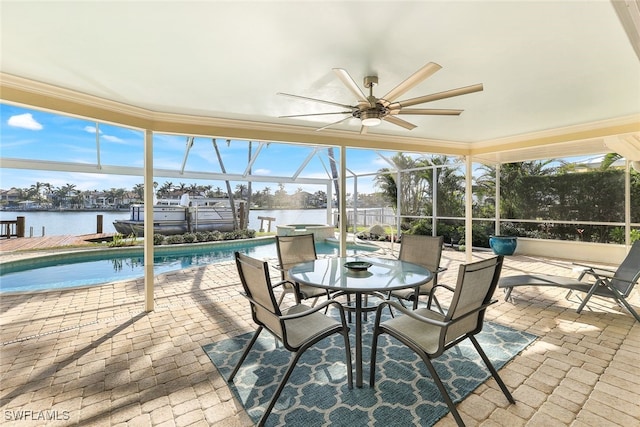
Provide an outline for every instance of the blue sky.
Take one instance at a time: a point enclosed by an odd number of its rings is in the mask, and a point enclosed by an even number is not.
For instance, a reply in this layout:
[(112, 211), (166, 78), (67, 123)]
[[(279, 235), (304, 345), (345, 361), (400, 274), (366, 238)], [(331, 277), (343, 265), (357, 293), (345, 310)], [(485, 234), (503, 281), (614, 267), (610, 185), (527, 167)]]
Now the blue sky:
[[(121, 127), (0, 103), (0, 155), (5, 158), (11, 158), (97, 164), (96, 136), (98, 132), (100, 148), (100, 164), (108, 165), (143, 167), (143, 131)], [(67, 184), (75, 184), (78, 190), (100, 190), (114, 188), (131, 188), (136, 184), (142, 183), (142, 177), (113, 175), (9, 169), (0, 168), (0, 188), (7, 189), (13, 187), (26, 188), (38, 182), (45, 182), (57, 187)], [(272, 143), (263, 148), (252, 170), (254, 175), (271, 176), (292, 176), (313, 149), (308, 146)], [(184, 157), (187, 138), (183, 136), (156, 134), (154, 138), (154, 168), (180, 170)], [(210, 138), (196, 138), (184, 170), (222, 172)], [(246, 168), (248, 157), (248, 141), (233, 141), (229, 145), (224, 139), (217, 139), (226, 171), (230, 173), (242, 173)], [(370, 173), (389, 166), (374, 150), (347, 150), (347, 167), (356, 174)], [(326, 178), (329, 165), (325, 149), (322, 154), (314, 157), (299, 176), (303, 177)], [(226, 189), (224, 181), (210, 181), (155, 177), (160, 184), (169, 181), (175, 184), (204, 184)], [(370, 193), (376, 190), (371, 178), (358, 178), (358, 193)], [(294, 184), (285, 185), (287, 192), (292, 193), (299, 188), (312, 192), (325, 190), (325, 186)], [(274, 191), (279, 187), (277, 183), (253, 182), (253, 191), (269, 187)], [(385, 156), (392, 157), (394, 152), (382, 152)], [(233, 182), (232, 189), (239, 182)], [(337, 148), (335, 154), (340, 155)]]

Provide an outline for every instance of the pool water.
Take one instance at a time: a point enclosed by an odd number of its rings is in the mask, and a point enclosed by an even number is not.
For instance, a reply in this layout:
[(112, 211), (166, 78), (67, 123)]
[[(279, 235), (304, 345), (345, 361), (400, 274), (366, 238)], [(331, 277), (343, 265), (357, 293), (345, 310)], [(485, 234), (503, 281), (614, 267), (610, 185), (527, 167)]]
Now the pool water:
[[(45, 257), (15, 264), (14, 266), (0, 266), (0, 293), (52, 290), (103, 284), (118, 281), (140, 278), (144, 276), (144, 260), (140, 248), (133, 251), (87, 251), (77, 255), (62, 257)], [(154, 257), (154, 275), (178, 270), (232, 260), (236, 251), (246, 254), (255, 258), (277, 260), (276, 244), (271, 239), (265, 242), (236, 242), (213, 246), (183, 246), (169, 252), (158, 254)], [(338, 248), (334, 245), (323, 243), (315, 243), (318, 255), (338, 255)], [(355, 249), (348, 249), (348, 256), (372, 250), (367, 248)]]

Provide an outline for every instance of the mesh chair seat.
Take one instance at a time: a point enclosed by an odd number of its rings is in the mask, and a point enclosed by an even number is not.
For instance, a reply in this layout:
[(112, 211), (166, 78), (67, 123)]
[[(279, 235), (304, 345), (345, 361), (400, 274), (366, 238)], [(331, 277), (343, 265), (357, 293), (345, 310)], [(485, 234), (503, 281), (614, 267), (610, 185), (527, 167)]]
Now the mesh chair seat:
[(317, 258), (314, 235), (310, 233), (308, 234), (286, 236), (276, 236), (276, 247), (278, 255), (279, 268), (283, 282), (282, 287), (283, 292), (279, 301), (280, 305), (287, 293), (293, 294), (298, 304), (302, 300), (314, 298), (316, 303), (318, 297), (325, 296), (330, 296), (326, 290), (302, 284), (295, 283), (288, 277), (288, 270), (295, 265), (299, 263), (316, 260)]
[[(433, 279), (429, 282), (422, 285), (416, 289), (404, 289), (391, 292), (390, 296), (397, 298), (402, 303), (403, 300), (412, 301), (414, 310), (418, 305), (418, 299), (420, 295), (430, 295), (432, 289), (438, 282), (438, 274), (446, 269), (440, 267), (443, 242), (443, 236), (436, 236), (405, 234), (402, 237), (398, 259), (420, 265), (430, 270), (433, 274)], [(440, 307), (439, 303), (435, 300), (438, 307)]]
[[(496, 288), (503, 262), (502, 255), (492, 258), (460, 266), (455, 289), (440, 285), (436, 285), (453, 292), (451, 303), (445, 314), (438, 313), (426, 308), (409, 310), (394, 301), (386, 301), (377, 308), (372, 344), (370, 376), (370, 386), (374, 387), (378, 337), (385, 333), (397, 339), (418, 354), (424, 362), (430, 374), (458, 425), (465, 426), (463, 421), (431, 361), (466, 338), (470, 340), (509, 402), (515, 403), (511, 394), (474, 336), (481, 331), (486, 308), (496, 301), (491, 299)], [(403, 315), (381, 322), (382, 311), (386, 305), (392, 306)], [(435, 285), (432, 292), (436, 290)]]
[[(352, 388), (353, 384), (352, 377), (351, 354), (347, 324), (343, 307), (338, 302), (329, 300), (313, 308), (302, 304), (296, 305), (282, 312), (274, 296), (274, 287), (280, 286), (282, 282), (272, 286), (267, 263), (237, 252), (235, 256), (236, 264), (246, 297), (250, 302), (253, 321), (259, 325), (227, 381), (231, 383), (263, 329), (266, 329), (282, 343), (285, 348), (293, 353), (292, 357), (287, 369), (258, 424), (260, 426), (264, 425), (284, 387), (304, 351), (321, 340), (334, 334), (342, 334), (345, 345), (345, 352), (348, 387)], [(328, 317), (319, 311), (333, 304), (339, 312), (340, 321)]]

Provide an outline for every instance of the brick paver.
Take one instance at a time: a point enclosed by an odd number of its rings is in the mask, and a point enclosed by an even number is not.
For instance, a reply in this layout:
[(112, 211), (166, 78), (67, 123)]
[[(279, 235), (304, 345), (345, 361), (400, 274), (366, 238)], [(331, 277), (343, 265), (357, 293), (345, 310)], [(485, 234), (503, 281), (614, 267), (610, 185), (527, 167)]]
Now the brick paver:
[[(249, 426), (253, 424), (202, 349), (202, 345), (253, 330), (248, 305), (240, 295), (240, 285), (234, 263), (229, 262), (161, 275), (156, 278), (156, 306), (154, 312), (144, 313), (142, 279), (82, 289), (3, 296), (0, 301), (0, 395), (2, 425), (165, 426)], [(594, 298), (580, 316), (576, 314), (577, 296), (567, 301), (559, 288), (514, 288), (513, 301), (504, 302), (500, 291), (495, 295), (501, 300), (487, 311), (487, 319), (539, 335), (539, 339), (500, 371), (518, 404), (508, 405), (494, 380), (488, 380), (458, 406), (467, 425), (500, 426), (548, 426), (638, 425), (640, 394), (640, 325), (610, 301)], [(503, 277), (527, 271), (572, 275), (570, 262), (522, 256), (506, 257)], [(455, 285), (458, 264), (464, 260), (464, 254), (447, 249), (443, 253), (443, 264), (449, 268), (438, 281)], [(455, 425), (450, 414), (436, 425), (441, 426)], [(629, 301), (637, 308), (640, 304), (636, 290)], [(487, 257), (492, 254), (480, 251), (477, 257)]]

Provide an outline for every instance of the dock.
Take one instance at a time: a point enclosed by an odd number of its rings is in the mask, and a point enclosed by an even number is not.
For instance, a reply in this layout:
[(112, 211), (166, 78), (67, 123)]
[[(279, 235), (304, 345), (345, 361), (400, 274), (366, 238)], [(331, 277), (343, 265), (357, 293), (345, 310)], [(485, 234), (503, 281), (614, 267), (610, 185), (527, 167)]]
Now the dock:
[(80, 246), (87, 245), (101, 241), (111, 241), (115, 233), (94, 233), (96, 234), (74, 235), (65, 235), (34, 237), (25, 237), (6, 239), (0, 240), (0, 252), (9, 252), (47, 249), (68, 246)]

